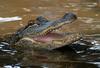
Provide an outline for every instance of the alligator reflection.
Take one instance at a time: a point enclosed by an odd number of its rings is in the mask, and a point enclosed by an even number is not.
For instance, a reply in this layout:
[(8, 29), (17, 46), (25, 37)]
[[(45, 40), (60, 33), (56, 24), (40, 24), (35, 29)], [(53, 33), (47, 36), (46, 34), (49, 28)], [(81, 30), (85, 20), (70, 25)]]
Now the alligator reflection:
[(5, 64), (5, 68), (8, 66), (12, 67), (13, 66), (20, 66), (21, 68), (23, 67), (28, 68), (26, 67), (35, 68), (33, 67), (38, 68), (97, 68), (97, 66), (92, 64), (86, 63), (86, 59), (82, 58), (81, 58), (80, 54), (78, 54), (71, 48), (67, 46), (64, 47), (50, 51), (42, 49), (38, 49), (26, 47), (20, 48), (22, 47), (16, 47), (16, 48), (18, 52), (13, 55), (12, 53), (12, 55), (8, 53), (5, 53), (1, 52), (0, 57), (0, 66), (4, 66)]

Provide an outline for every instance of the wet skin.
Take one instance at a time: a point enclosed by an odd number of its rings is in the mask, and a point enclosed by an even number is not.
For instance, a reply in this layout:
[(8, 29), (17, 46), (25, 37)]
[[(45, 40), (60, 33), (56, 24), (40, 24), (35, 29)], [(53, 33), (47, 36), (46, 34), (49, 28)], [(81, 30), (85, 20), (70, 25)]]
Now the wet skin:
[(38, 17), (35, 21), (32, 22), (33, 21), (29, 21), (31, 22), (28, 26), (29, 27), (25, 28), (22, 30), (18, 32), (17, 32), (19, 36), (19, 37), (23, 37), (16, 43), (17, 47), (18, 45), (21, 46), (28, 46), (26, 45), (36, 48), (40, 48), (49, 49), (49, 50), (61, 47), (65, 45), (68, 45), (80, 39), (81, 37), (82, 36), (78, 33), (72, 33), (64, 32), (62, 33), (58, 31), (57, 30), (64, 25), (69, 24), (76, 20), (77, 18), (75, 14), (71, 13), (66, 13), (63, 17), (57, 20), (53, 21), (49, 21), (43, 17), (42, 16)]

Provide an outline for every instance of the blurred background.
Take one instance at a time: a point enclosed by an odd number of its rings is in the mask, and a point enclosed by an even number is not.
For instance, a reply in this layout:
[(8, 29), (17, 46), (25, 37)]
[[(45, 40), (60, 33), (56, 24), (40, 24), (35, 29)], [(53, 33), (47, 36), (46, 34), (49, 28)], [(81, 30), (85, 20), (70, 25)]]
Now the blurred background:
[(49, 19), (49, 20), (53, 20), (61, 17), (66, 13), (68, 12), (72, 12), (76, 14), (78, 18), (76, 22), (72, 24), (67, 25), (63, 27), (62, 26), (62, 30), (67, 31), (76, 31), (81, 32), (85, 34), (100, 34), (100, 0), (4, 0), (0, 1), (0, 17), (11, 17), (18, 16), (22, 18), (22, 20), (21, 21), (9, 22), (0, 22), (0, 35), (4, 35), (5, 34), (14, 32), (21, 27), (28, 23), (28, 20), (34, 19), (38, 16), (42, 16), (41, 15)]

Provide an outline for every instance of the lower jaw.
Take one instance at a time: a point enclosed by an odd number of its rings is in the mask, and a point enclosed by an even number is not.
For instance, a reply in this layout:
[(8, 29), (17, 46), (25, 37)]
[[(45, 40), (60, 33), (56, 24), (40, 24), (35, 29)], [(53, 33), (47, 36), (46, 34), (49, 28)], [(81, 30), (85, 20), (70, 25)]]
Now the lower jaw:
[(57, 48), (67, 45), (71, 44), (76, 41), (80, 39), (81, 38), (80, 34), (74, 34), (76, 33), (72, 34), (69, 34), (63, 35), (63, 32), (62, 34), (54, 33), (49, 33), (49, 34), (42, 36), (44, 35), (35, 37), (34, 38), (30, 37), (25, 37), (21, 39), (18, 43), (15, 44), (18, 46), (24, 46), (28, 48), (29, 47), (34, 48), (47, 49), (51, 50)]

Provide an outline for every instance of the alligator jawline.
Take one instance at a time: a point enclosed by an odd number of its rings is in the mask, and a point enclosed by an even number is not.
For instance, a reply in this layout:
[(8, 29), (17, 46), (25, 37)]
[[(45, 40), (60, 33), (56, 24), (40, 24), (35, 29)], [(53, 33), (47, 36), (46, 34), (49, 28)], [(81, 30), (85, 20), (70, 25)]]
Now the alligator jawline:
[(32, 38), (33, 38), (34, 41), (39, 42), (45, 43), (50, 42), (54, 40), (56, 40), (64, 38), (66, 36), (64, 34), (60, 32), (61, 27), (59, 27), (52, 30), (49, 30), (46, 32), (42, 34), (36, 35), (38, 36), (33, 37), (29, 36)]
[(64, 37), (64, 35), (59, 33), (50, 32), (44, 35), (40, 35), (33, 38), (33, 40), (37, 41), (38, 42), (46, 42), (44, 43), (49, 42), (50, 42), (56, 39), (60, 39)]

